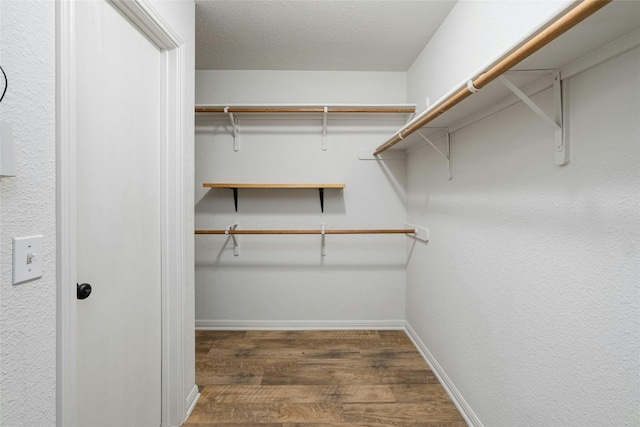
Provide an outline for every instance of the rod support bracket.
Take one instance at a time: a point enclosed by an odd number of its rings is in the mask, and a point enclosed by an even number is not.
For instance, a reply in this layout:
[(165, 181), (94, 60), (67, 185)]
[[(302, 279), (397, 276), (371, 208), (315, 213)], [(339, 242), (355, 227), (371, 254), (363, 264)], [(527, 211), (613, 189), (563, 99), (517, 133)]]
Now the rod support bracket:
[(238, 239), (235, 234), (230, 233), (238, 227), (237, 223), (230, 226), (225, 229), (225, 235), (230, 235), (233, 241), (234, 246), (233, 247), (233, 252), (234, 256), (239, 256), (240, 253), (240, 249)]
[(562, 81), (560, 72), (556, 70), (553, 76), (554, 80), (553, 84), (554, 102), (555, 116), (556, 122), (560, 124), (560, 128), (555, 131), (555, 164), (561, 166), (568, 164), (570, 160), (569, 131), (569, 80)]
[[(566, 102), (568, 91), (568, 82), (562, 82), (559, 70), (548, 70), (552, 73), (553, 83), (552, 87), (554, 111), (553, 117), (549, 117), (535, 102), (506, 77), (502, 75), (497, 79), (512, 92), (539, 117), (548, 125), (552, 128), (555, 134), (554, 158), (556, 165), (565, 165), (569, 162), (568, 131), (568, 127), (565, 122), (568, 117), (566, 103), (562, 101), (564, 97)], [(516, 69), (510, 72), (517, 72)]]
[[(453, 177), (452, 164), (451, 138), (450, 136), (451, 134), (448, 128), (441, 128), (446, 130), (446, 134), (444, 135), (446, 139), (446, 152), (442, 152), (435, 144), (420, 131), (415, 132), (424, 139), (431, 147), (435, 149), (438, 154), (446, 160), (448, 169), (448, 178), (450, 181)], [(437, 129), (436, 127), (431, 129)]]
[(232, 112), (229, 111), (229, 107), (227, 106), (228, 107), (224, 107), (224, 113), (228, 115), (231, 123), (233, 140), (234, 146), (234, 151), (236, 152), (240, 150), (239, 146), (238, 135), (238, 129), (236, 120)]
[(322, 140), (322, 151), (327, 151), (328, 147), (327, 142), (327, 131), (328, 111), (328, 107), (324, 105), (323, 114), (323, 119)]

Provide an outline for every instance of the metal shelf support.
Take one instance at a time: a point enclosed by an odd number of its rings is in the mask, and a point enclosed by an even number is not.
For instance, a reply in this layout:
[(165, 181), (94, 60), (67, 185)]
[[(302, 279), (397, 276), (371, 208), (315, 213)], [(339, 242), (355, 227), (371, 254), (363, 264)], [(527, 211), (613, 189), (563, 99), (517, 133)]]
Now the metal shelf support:
[(238, 188), (230, 188), (233, 190), (233, 194), (235, 211), (236, 213), (238, 210)]
[[(226, 187), (233, 191), (233, 196), (235, 212), (239, 211), (238, 210), (238, 201), (239, 195), (238, 197), (239, 188), (237, 187)], [(322, 214), (324, 211), (324, 192), (325, 188), (323, 187), (318, 187), (319, 197), (321, 209)]]
[(559, 70), (551, 70), (553, 81), (554, 117), (549, 117), (535, 102), (503, 75), (499, 76), (498, 80), (510, 90), (519, 98), (537, 115), (548, 125), (555, 131), (555, 161), (557, 165), (566, 165), (569, 161), (568, 139), (563, 124), (564, 111), (562, 82)]
[(443, 153), (432, 141), (419, 131), (416, 131), (429, 145), (435, 149), (437, 153), (441, 155), (447, 162), (448, 172), (448, 178), (450, 181), (453, 177), (452, 165), (451, 152), (451, 141), (449, 129), (445, 127), (446, 131), (445, 139), (446, 137), (446, 153)]

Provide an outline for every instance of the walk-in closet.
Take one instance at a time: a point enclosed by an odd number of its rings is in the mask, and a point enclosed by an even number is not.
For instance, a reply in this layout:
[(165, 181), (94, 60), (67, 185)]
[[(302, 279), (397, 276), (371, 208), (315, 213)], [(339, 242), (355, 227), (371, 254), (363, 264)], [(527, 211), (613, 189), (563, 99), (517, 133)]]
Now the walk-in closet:
[[(259, 386), (318, 385), (307, 369), (324, 366), (326, 384), (346, 384), (334, 365), (299, 360), (293, 368), (264, 348), (279, 345), (292, 348), (296, 337), (316, 353), (323, 346), (338, 359), (345, 356), (342, 340), (306, 340), (304, 334), (404, 331), (448, 393), (465, 422), (471, 425), (591, 425), (604, 394), (611, 409), (596, 415), (614, 424), (625, 424), (638, 415), (628, 401), (634, 379), (623, 374), (634, 363), (606, 358), (612, 336), (639, 333), (632, 310), (614, 309), (637, 293), (638, 109), (638, 3), (628, 2), (524, 3), (523, 2), (452, 2), (441, 24), (407, 70), (398, 70), (394, 63), (376, 70), (292, 69), (285, 63), (266, 69), (200, 69), (196, 70), (195, 211), (195, 313), (198, 336), (208, 350), (198, 355), (207, 402), (227, 401), (235, 382), (249, 382), (257, 396), (268, 392)], [(417, 425), (421, 422), (461, 423), (430, 406), (431, 417), (398, 397), (400, 412), (378, 395), (358, 419), (352, 411), (315, 414), (319, 422), (376, 425)], [(213, 356), (229, 357), (230, 352), (214, 349), (233, 333), (242, 355), (269, 353), (274, 359), (250, 378), (212, 379)], [(608, 394), (609, 382), (586, 374), (595, 359), (619, 372), (617, 393)], [(309, 402), (297, 403), (300, 413), (271, 408), (270, 422), (304, 419)], [(631, 356), (638, 347), (625, 340), (615, 343), (616, 352)], [(388, 377), (368, 383), (372, 391), (382, 383), (406, 380)], [(585, 396), (562, 404), (573, 409), (559, 409), (558, 398), (564, 396)], [(398, 361), (364, 358), (365, 367)], [(584, 376), (592, 378), (587, 393)], [(216, 381), (228, 381), (221, 390)], [(292, 64), (298, 51), (291, 49)]]
[(0, 0), (0, 427), (179, 427), (611, 427), (640, 426), (640, 0)]

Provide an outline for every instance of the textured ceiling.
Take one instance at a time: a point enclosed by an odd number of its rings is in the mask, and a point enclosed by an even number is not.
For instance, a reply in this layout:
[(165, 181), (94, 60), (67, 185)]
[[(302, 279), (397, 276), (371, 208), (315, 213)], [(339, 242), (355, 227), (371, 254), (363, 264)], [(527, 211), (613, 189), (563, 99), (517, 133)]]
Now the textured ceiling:
[(196, 69), (291, 70), (378, 71), (407, 71), (410, 66), (455, 4), (454, 0), (202, 0), (196, 0)]

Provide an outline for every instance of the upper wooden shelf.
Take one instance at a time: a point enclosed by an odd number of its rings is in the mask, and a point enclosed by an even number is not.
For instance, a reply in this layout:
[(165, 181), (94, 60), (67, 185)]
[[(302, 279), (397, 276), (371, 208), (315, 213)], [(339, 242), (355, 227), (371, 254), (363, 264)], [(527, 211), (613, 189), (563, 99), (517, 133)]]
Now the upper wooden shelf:
[(306, 120), (310, 118), (316, 118), (322, 121), (322, 150), (327, 151), (327, 138), (329, 116), (353, 119), (371, 118), (376, 117), (375, 122), (379, 122), (378, 118), (382, 115), (387, 118), (401, 118), (405, 121), (415, 114), (417, 106), (413, 104), (308, 104), (236, 105), (200, 104), (195, 106), (196, 117), (204, 117), (208, 120), (219, 115), (228, 116), (231, 125), (230, 130), (233, 137), (233, 151), (240, 151), (238, 140), (239, 131), (238, 116), (248, 120), (265, 119), (288, 120), (301, 118)]
[(302, 184), (288, 184), (276, 183), (272, 184), (256, 183), (203, 183), (203, 188), (228, 188), (233, 190), (234, 204), (236, 212), (238, 208), (238, 188), (253, 189), (317, 189), (319, 192), (321, 211), (324, 212), (324, 189), (343, 189), (346, 185), (343, 183), (324, 183)]
[(280, 189), (295, 188), (309, 188), (313, 189), (326, 188), (331, 188), (340, 189), (345, 188), (346, 185), (342, 183), (325, 183), (303, 184), (281, 184), (276, 183), (272, 184), (256, 183), (203, 183), (203, 187), (208, 188), (253, 188), (257, 189), (264, 188)]

